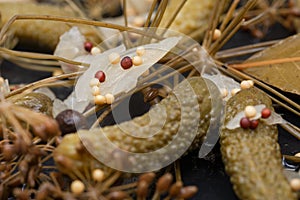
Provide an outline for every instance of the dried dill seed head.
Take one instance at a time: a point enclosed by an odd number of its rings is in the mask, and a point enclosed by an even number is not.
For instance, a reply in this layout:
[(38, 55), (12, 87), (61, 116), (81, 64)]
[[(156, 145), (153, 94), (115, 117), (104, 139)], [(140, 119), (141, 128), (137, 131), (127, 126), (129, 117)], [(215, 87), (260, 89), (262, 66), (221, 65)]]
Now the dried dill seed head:
[(37, 112), (39, 112), (47, 115), (50, 116), (52, 115), (52, 100), (46, 95), (41, 93), (31, 92), (20, 98), (15, 101), (14, 104), (28, 108)]
[(167, 192), (171, 185), (173, 180), (173, 176), (169, 173), (164, 174), (162, 177), (159, 178), (157, 183), (156, 186), (156, 190), (160, 193), (162, 193)]
[(49, 118), (49, 119), (44, 122), (44, 123), (46, 130), (47, 134), (49, 137), (54, 136), (61, 135), (57, 133), (60, 133), (59, 126), (59, 125), (56, 120), (55, 120), (51, 118)]
[(198, 188), (195, 186), (187, 186), (185, 187), (180, 190), (180, 194), (178, 196), (179, 198), (188, 199), (192, 197), (198, 192)]
[(20, 161), (18, 166), (21, 176), (26, 177), (27, 174), (29, 169), (28, 163), (25, 159)]
[(172, 185), (169, 191), (170, 196), (173, 197), (177, 197), (180, 193), (182, 186), (183, 188), (183, 183), (180, 181), (178, 181)]
[[(5, 193), (4, 186), (3, 184), (0, 184), (0, 197), (3, 197), (4, 191)], [(1, 176), (1, 178), (2, 178), (2, 177)]]
[(149, 184), (151, 184), (155, 177), (156, 176), (155, 173), (151, 172), (143, 174), (139, 177), (139, 182), (144, 181), (148, 183)]
[(55, 158), (55, 162), (59, 165), (64, 167), (64, 168), (72, 170), (70, 169), (72, 169), (74, 165), (73, 166), (73, 161), (69, 158), (62, 155), (57, 155)]
[(87, 128), (87, 121), (85, 117), (80, 113), (74, 110), (68, 109), (67, 109), (58, 114), (56, 118), (55, 118), (59, 125), (61, 131), (64, 136), (64, 134), (73, 133), (77, 131), (77, 129)]
[(50, 193), (56, 193), (56, 188), (52, 184), (48, 182), (45, 182), (41, 184), (37, 192), (35, 198), (37, 199), (35, 200), (40, 200), (47, 199)]
[(25, 143), (24, 143), (22, 138), (21, 135), (16, 135), (16, 137), (13, 141), (15, 148), (15, 152), (16, 150), (17, 154), (24, 154), (26, 153), (28, 149), (28, 145)]
[(16, 153), (15, 148), (13, 144), (5, 143), (4, 143), (1, 149), (4, 160), (9, 161), (13, 160), (13, 159), (16, 155)]
[(123, 200), (129, 197), (127, 193), (122, 191), (114, 191), (110, 193), (105, 197), (109, 200)]
[(17, 200), (28, 200), (30, 195), (29, 191), (25, 189), (25, 190), (20, 189), (22, 188), (15, 188), (13, 191), (13, 193), (15, 196)]
[[(161, 195), (165, 195), (169, 198), (166, 199), (188, 199), (192, 197), (196, 194), (198, 190), (196, 186), (189, 186), (183, 187), (183, 183), (180, 181), (173, 183), (173, 177), (171, 173), (166, 173), (158, 179), (156, 183), (156, 187), (155, 191), (153, 195), (153, 199), (157, 199), (161, 197)], [(142, 174), (139, 178), (136, 191), (137, 199), (145, 199), (148, 197), (149, 193), (150, 185), (156, 175), (153, 173), (145, 173), (147, 174)]]
[(3, 138), (3, 128), (1, 124), (0, 125), (0, 138)]
[(59, 125), (58, 125), (57, 121), (51, 118), (46, 118), (44, 122), (42, 123), (37, 124), (33, 125), (32, 129), (34, 133), (38, 136), (43, 140), (46, 141), (46, 140), (55, 136), (60, 135)]
[(140, 198), (146, 198), (148, 194), (149, 187), (149, 183), (148, 183), (144, 180), (141, 181), (140, 180), (137, 186), (137, 197)]

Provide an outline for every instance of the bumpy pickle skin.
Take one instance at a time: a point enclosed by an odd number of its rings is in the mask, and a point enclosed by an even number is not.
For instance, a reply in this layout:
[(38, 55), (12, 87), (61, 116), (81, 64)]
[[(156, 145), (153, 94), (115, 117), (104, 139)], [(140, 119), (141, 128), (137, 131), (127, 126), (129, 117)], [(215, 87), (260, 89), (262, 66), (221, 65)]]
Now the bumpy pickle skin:
[(52, 111), (53, 105), (52, 101), (49, 97), (44, 94), (40, 93), (31, 92), (13, 101), (16, 105), (22, 106), (49, 116), (52, 116)]
[[(103, 152), (107, 150), (106, 145), (99, 136), (100, 133), (104, 135), (121, 149), (124, 149), (134, 153), (144, 153), (157, 150), (167, 145), (172, 141), (173, 141), (175, 145), (186, 145), (190, 137), (176, 137), (179, 129), (184, 131), (182, 133), (189, 135), (194, 134), (193, 130), (189, 130), (195, 125), (198, 130), (193, 141), (192, 145), (189, 149), (193, 149), (198, 148), (206, 133), (209, 126), (210, 119), (211, 103), (209, 92), (205, 81), (199, 77), (194, 77), (180, 83), (168, 96), (159, 103), (154, 106), (151, 116), (153, 126), (144, 127), (137, 131), (140, 137), (138, 138), (128, 134), (126, 131), (130, 130), (138, 124), (142, 127), (148, 124), (149, 120), (149, 112), (132, 120), (117, 125), (109, 126), (102, 128), (102, 133), (99, 128), (88, 131), (89, 130), (79, 130), (77, 134), (67, 135), (56, 149), (54, 153), (54, 159), (62, 155), (62, 156), (70, 158), (78, 170), (85, 164), (81, 161), (82, 155), (78, 157), (75, 147), (78, 146), (78, 142), (83, 142), (85, 147), (93, 150), (92, 155), (97, 158), (99, 154), (96, 152)], [(189, 83), (196, 97), (192, 98), (186, 95), (187, 93), (186, 84)], [(183, 109), (177, 99), (177, 98), (185, 97)], [(152, 131), (156, 133), (153, 137), (146, 138), (140, 138), (144, 136), (151, 135)], [(167, 115), (163, 116), (161, 110), (165, 109)], [(164, 122), (162, 128), (157, 124)], [(83, 156), (86, 158), (95, 159), (90, 156)], [(176, 154), (177, 147), (175, 148), (173, 154)], [(84, 161), (86, 165), (91, 162)], [(190, 99), (197, 101), (193, 103)], [(157, 130), (157, 126), (162, 129)], [(152, 163), (148, 163), (150, 167)], [(79, 135), (81, 140), (78, 140)]]
[[(221, 1), (213, 0), (206, 1), (200, 0), (188, 0), (180, 10), (180, 11), (174, 20), (169, 28), (175, 32), (167, 32), (167, 35), (173, 35), (177, 32), (179, 32), (190, 36), (194, 39), (198, 40), (202, 40), (209, 24), (210, 16), (216, 3), (218, 3)], [(160, 25), (162, 27), (166, 27), (174, 13), (180, 5), (182, 1), (180, 0), (169, 0), (169, 2), (161, 22)], [(225, 11), (229, 6), (231, 1), (226, 0), (224, 5)]]
[[(276, 125), (270, 125), (260, 122), (258, 126), (255, 130), (238, 128), (233, 130), (230, 130), (223, 126), (220, 137), (221, 149), (222, 156), (226, 171), (230, 178), (237, 196), (241, 199), (257, 200), (296, 199), (283, 173), (283, 168), (281, 164), (281, 158), (280, 147), (278, 143), (278, 134)], [(225, 120), (224, 124), (226, 125), (236, 114), (244, 110), (247, 105), (254, 105), (265, 104), (267, 108), (273, 109), (271, 100), (269, 98), (266, 94), (254, 88), (240, 91), (227, 102)]]
[[(70, 29), (73, 24), (69, 24), (61, 22), (54, 21), (36, 20), (16, 20), (10, 28), (18, 39), (21, 45), (26, 46), (33, 48), (35, 47), (41, 49), (50, 51), (54, 51), (57, 44), (61, 35)], [(35, 15), (63, 16), (70, 17), (76, 17), (77, 15), (71, 10), (64, 7), (60, 7), (52, 5), (46, 4), (41, 4), (30, 2), (17, 2), (19, 3), (11, 2), (0, 3), (0, 7), (1, 19), (0, 28), (12, 17), (15, 15), (22, 15), (26, 14)], [(96, 43), (100, 42), (99, 38), (96, 35), (92, 28), (88, 26), (81, 26), (78, 24), (75, 25), (80, 27), (80, 31), (91, 41)]]
[[(208, 24), (209, 17), (214, 5), (217, 1), (215, 0), (206, 1), (196, 0), (190, 0), (186, 2), (178, 15), (175, 19), (170, 27), (170, 29), (189, 35), (188, 34), (194, 33), (193, 32), (204, 27)], [(161, 22), (162, 26), (166, 26), (174, 12), (177, 9), (181, 2), (180, 0), (171, 0), (169, 3), (164, 16)], [(199, 35), (196, 39), (200, 39)]]

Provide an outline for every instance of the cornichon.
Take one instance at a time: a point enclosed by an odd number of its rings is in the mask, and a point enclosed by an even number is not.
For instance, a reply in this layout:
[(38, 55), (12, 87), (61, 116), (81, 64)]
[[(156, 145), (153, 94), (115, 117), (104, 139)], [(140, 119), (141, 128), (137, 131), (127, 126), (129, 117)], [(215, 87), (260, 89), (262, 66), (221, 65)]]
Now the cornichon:
[[(160, 102), (153, 107), (149, 112), (132, 120), (115, 125), (102, 128), (98, 128), (91, 130), (79, 130), (77, 134), (69, 135), (65, 136), (61, 143), (56, 149), (54, 154), (54, 158), (61, 158), (61, 155), (70, 158), (74, 162), (73, 166), (80, 168), (89, 162), (80, 160), (82, 157), (75, 149), (79, 141), (78, 134), (81, 140), (91, 153), (97, 158), (104, 154), (112, 155), (109, 157), (111, 161), (113, 158), (112, 152), (108, 149), (108, 144), (103, 140), (106, 138), (121, 149), (136, 153), (148, 153), (162, 148), (168, 145), (170, 146), (169, 152), (171, 156), (175, 155), (181, 147), (187, 149), (190, 145), (190, 139), (195, 137), (192, 148), (198, 147), (209, 126), (211, 106), (211, 102), (209, 92), (205, 81), (199, 77), (195, 77), (184, 81), (174, 88), (173, 92)], [(158, 163), (157, 158), (155, 163), (151, 163), (146, 156), (147, 163), (150, 167)], [(139, 163), (138, 164), (132, 167), (137, 167)], [(142, 158), (134, 158), (137, 159), (144, 159)], [(171, 141), (174, 142), (170, 145)]]
[[(281, 162), (280, 146), (277, 142), (278, 138), (278, 134), (276, 125), (270, 125), (260, 122), (256, 130), (237, 128), (233, 130), (230, 130), (223, 126), (220, 138), (222, 156), (226, 171), (229, 176), (236, 194), (240, 199), (263, 200), (296, 199), (283, 173), (283, 168)], [(247, 105), (254, 105), (264, 104), (268, 108), (273, 110), (272, 103), (266, 94), (254, 88), (248, 89), (238, 93), (229, 100), (226, 107), (225, 125), (238, 113), (244, 110)]]
[(14, 103), (14, 104), (28, 108), (37, 112), (39, 112), (45, 114), (49, 116), (52, 116), (52, 111), (53, 105), (52, 101), (47, 95), (40, 93), (31, 92), (13, 101)]

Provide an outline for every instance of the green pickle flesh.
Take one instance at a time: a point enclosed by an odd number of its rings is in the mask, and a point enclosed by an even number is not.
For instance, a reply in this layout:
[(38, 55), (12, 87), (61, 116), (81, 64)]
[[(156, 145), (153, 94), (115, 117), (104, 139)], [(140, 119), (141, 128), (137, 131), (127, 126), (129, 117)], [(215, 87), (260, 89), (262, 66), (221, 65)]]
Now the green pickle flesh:
[[(124, 149), (134, 153), (145, 153), (154, 151), (162, 148), (170, 143), (170, 141), (175, 142), (172, 144), (177, 146), (188, 145), (190, 136), (195, 137), (192, 145), (189, 149), (194, 149), (198, 147), (206, 133), (208, 128), (210, 119), (211, 103), (209, 92), (207, 88), (206, 83), (201, 77), (187, 79), (189, 81), (184, 81), (177, 86), (171, 94), (153, 107), (151, 116), (149, 116), (149, 112), (139, 117), (133, 118), (135, 119), (117, 125), (107, 126), (101, 129), (102, 133), (113, 143), (117, 145), (120, 149)], [(100, 154), (107, 150), (106, 143), (102, 141), (99, 135), (101, 133), (99, 128), (91, 130), (79, 130), (78, 134), (74, 134), (65, 136), (61, 143), (55, 150), (54, 157), (61, 155), (63, 155), (73, 160), (75, 166), (81, 168), (85, 165), (81, 160), (81, 156), (74, 149), (77, 145), (73, 143), (79, 142), (78, 135), (85, 146), (92, 150), (92, 154), (96, 157)], [(135, 127), (135, 123), (139, 125), (141, 129), (137, 131), (140, 137), (136, 137), (126, 133), (124, 130), (130, 130)], [(179, 129), (183, 131), (186, 137), (177, 137)], [(149, 117), (152, 120), (152, 126), (146, 126), (149, 122)], [(191, 129), (195, 127), (199, 129), (196, 133)], [(184, 106), (180, 105), (178, 98), (180, 98)], [(196, 96), (191, 97), (187, 95), (192, 93)], [(146, 137), (153, 133), (156, 134), (152, 137)], [(177, 148), (175, 148), (174, 154), (176, 154)], [(187, 83), (192, 87), (187, 87)], [(161, 122), (163, 122), (163, 126), (160, 126)], [(167, 111), (163, 114), (162, 110)], [(149, 163), (149, 165), (156, 164), (154, 163)]]
[(19, 98), (14, 101), (14, 104), (25, 107), (40, 113), (45, 114), (49, 116), (52, 116), (52, 111), (53, 105), (52, 101), (47, 95), (40, 93), (31, 92)]
[[(221, 149), (222, 156), (226, 171), (229, 176), (236, 194), (240, 199), (259, 200), (279, 200), (296, 199), (283, 173), (283, 168), (281, 162), (281, 158), (280, 147), (278, 143), (278, 134), (276, 125), (270, 125), (260, 122), (256, 129), (244, 129), (240, 127), (234, 130), (230, 130), (223, 126), (220, 137)], [(247, 105), (254, 105), (264, 104), (268, 108), (273, 109), (271, 100), (266, 94), (254, 88), (240, 91), (227, 102), (226, 108), (225, 125), (238, 113), (243, 111)]]

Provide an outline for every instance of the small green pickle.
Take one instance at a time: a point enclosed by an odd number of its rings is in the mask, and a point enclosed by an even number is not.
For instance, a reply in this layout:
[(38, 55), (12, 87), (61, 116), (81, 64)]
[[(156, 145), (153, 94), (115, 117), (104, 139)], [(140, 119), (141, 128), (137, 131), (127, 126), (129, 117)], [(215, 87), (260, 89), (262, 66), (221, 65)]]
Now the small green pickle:
[(53, 105), (52, 101), (47, 95), (40, 93), (31, 92), (15, 100), (14, 99), (14, 104), (28, 108), (37, 112), (48, 115), (48, 116), (52, 116), (52, 111)]
[(291, 200), (296, 199), (287, 180), (284, 175), (281, 159), (280, 147), (278, 143), (278, 133), (276, 125), (269, 125), (260, 121), (256, 129), (244, 129), (240, 127), (233, 130), (227, 129), (225, 125), (238, 113), (243, 111), (246, 106), (249, 105), (256, 106), (254, 105), (264, 104), (269, 109), (274, 110), (270, 98), (264, 93), (254, 88), (249, 88), (251, 89), (242, 90), (230, 99), (227, 103), (225, 121), (220, 135), (221, 151), (223, 160), (227, 174), (228, 174), (233, 185), (233, 188), (240, 199), (247, 200)]
[[(104, 153), (111, 153), (108, 149), (107, 142), (103, 141), (102, 135), (107, 138), (121, 149), (125, 149), (129, 152), (142, 154), (155, 151), (169, 145), (171, 141), (174, 148), (169, 153), (176, 156), (178, 149), (183, 147), (187, 149), (192, 144), (190, 150), (200, 146), (209, 126), (210, 120), (211, 102), (208, 88), (204, 79), (197, 77), (193, 77), (182, 82), (174, 88), (173, 92), (152, 108), (151, 114), (147, 113), (130, 121), (123, 122), (119, 124), (111, 126), (107, 126), (101, 129), (97, 128), (90, 130), (79, 130), (77, 134), (66, 135), (60, 144), (55, 150), (54, 155), (55, 161), (62, 156), (69, 158), (73, 161), (73, 166), (79, 169), (91, 162), (82, 161), (82, 156), (75, 149), (79, 141), (83, 142), (85, 147), (98, 159)], [(147, 161), (149, 166), (157, 164)], [(128, 134), (128, 132), (135, 132), (136, 136), (133, 134)], [(77, 139), (79, 134), (81, 140)], [(149, 120), (151, 120), (151, 125), (149, 125)], [(193, 130), (198, 128), (198, 132)], [(193, 96), (188, 95), (193, 94)]]

